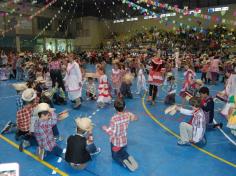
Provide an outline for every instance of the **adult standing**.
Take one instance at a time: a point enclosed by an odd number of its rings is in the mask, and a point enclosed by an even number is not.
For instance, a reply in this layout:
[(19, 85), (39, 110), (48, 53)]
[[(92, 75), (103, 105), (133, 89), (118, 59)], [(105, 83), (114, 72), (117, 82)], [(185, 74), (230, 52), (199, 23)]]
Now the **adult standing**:
[(79, 65), (75, 60), (75, 58), (74, 54), (69, 54), (68, 58), (69, 62), (67, 68), (66, 75), (64, 79), (65, 83), (65, 86), (68, 92), (68, 98), (74, 103), (73, 107), (76, 108), (77, 108), (81, 105), (81, 101), (80, 99), (82, 95), (82, 74)]
[(57, 82), (58, 84), (58, 88), (62, 88), (63, 91), (65, 91), (65, 87), (63, 81), (61, 71), (61, 63), (59, 59), (58, 54), (57, 56), (52, 58), (52, 60), (49, 64), (50, 75), (52, 82), (52, 87), (55, 87), (56, 85)]

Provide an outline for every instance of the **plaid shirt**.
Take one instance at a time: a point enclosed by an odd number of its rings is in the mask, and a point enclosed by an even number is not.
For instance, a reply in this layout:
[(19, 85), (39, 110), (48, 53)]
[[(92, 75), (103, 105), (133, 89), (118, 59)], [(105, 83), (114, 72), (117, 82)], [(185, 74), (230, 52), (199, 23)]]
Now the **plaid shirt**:
[(127, 131), (130, 120), (130, 117), (134, 115), (133, 114), (129, 112), (121, 112), (123, 113), (118, 113), (112, 117), (110, 122), (110, 126), (107, 128), (106, 133), (110, 135), (110, 141), (113, 145), (118, 147), (122, 147), (127, 145)]
[(30, 127), (31, 118), (33, 111), (33, 110), (36, 106), (38, 104), (30, 104), (28, 105), (27, 105), (18, 111), (17, 112), (16, 116), (17, 116), (16, 120), (18, 129), (24, 132), (25, 132), (29, 131)]
[(16, 100), (16, 105), (17, 111), (21, 110), (23, 107), (23, 101), (21, 97), (21, 93), (19, 93), (18, 95), (17, 93)]
[(54, 61), (52, 61), (49, 65), (49, 70), (60, 70), (61, 68), (61, 62), (58, 60)]
[(38, 143), (39, 146), (44, 149), (48, 151), (52, 151), (53, 149), (56, 145), (56, 141), (54, 137), (52, 128), (57, 124), (57, 119), (55, 114), (53, 114), (52, 118), (51, 118), (48, 120), (38, 119), (35, 121), (34, 130), (34, 134)]

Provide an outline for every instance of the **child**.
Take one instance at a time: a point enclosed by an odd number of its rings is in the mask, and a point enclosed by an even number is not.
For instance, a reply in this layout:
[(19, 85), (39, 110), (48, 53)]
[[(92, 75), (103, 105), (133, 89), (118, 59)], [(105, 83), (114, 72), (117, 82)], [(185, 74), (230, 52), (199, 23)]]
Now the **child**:
[(34, 134), (36, 139), (39, 146), (37, 151), (38, 157), (42, 160), (44, 159), (44, 155), (45, 151), (51, 152), (52, 153), (57, 156), (62, 157), (62, 150), (61, 148), (57, 146), (53, 131), (53, 127), (56, 126), (58, 120), (56, 115), (53, 111), (53, 109), (51, 109), (47, 103), (41, 103), (35, 108), (37, 109), (38, 119), (35, 121), (34, 126)]
[(123, 97), (132, 99), (133, 97), (131, 91), (131, 89), (133, 77), (131, 74), (131, 73), (127, 74), (126, 74), (123, 79), (120, 89), (120, 95)]
[(112, 80), (113, 86), (115, 93), (115, 95), (118, 95), (120, 89), (121, 83), (121, 72), (118, 65), (118, 61), (113, 61), (114, 67), (112, 70), (112, 74), (111, 78)]
[(171, 105), (175, 104), (175, 98), (177, 86), (175, 80), (175, 78), (172, 74), (168, 76), (167, 79), (167, 89), (166, 87), (167, 92), (167, 96), (165, 98), (164, 103), (167, 105)]
[(202, 62), (203, 65), (201, 70), (202, 74), (201, 76), (201, 80), (204, 81), (205, 84), (209, 83), (209, 79), (207, 77), (207, 72), (209, 72), (209, 66), (210, 66), (209, 62), (205, 61)]
[(71, 135), (68, 139), (67, 142), (67, 148), (65, 156), (65, 160), (75, 169), (84, 169), (87, 165), (88, 161), (92, 160), (91, 159), (91, 155), (97, 154), (100, 153), (101, 149), (96, 147), (93, 142), (93, 138), (92, 133), (93, 126), (92, 122), (89, 118), (83, 117), (85, 118), (77, 118), (75, 121), (77, 126), (76, 133), (75, 135)]
[(231, 131), (231, 132), (235, 137), (236, 135), (236, 96), (231, 96), (229, 99), (229, 103), (232, 103), (232, 107), (229, 109), (228, 117), (228, 121), (227, 126)]
[(100, 77), (99, 78), (98, 95), (98, 101), (97, 99), (98, 106), (99, 108), (103, 108), (105, 104), (106, 103), (110, 103), (111, 101), (111, 96), (109, 90), (109, 86), (107, 76), (105, 73), (105, 71), (103, 67), (102, 66), (98, 66), (97, 68), (97, 72)]
[(91, 77), (88, 77), (88, 80), (86, 88), (86, 93), (87, 97), (88, 97), (92, 100), (96, 100), (97, 96), (96, 98), (96, 87), (94, 81), (95, 80)]
[(126, 150), (127, 148), (127, 135), (128, 125), (130, 121), (138, 120), (137, 119), (137, 117), (133, 114), (129, 112), (124, 112), (125, 108), (125, 103), (123, 99), (119, 98), (114, 102), (114, 106), (117, 112), (111, 119), (109, 127), (105, 126), (101, 128), (110, 136), (111, 146), (112, 158), (120, 164), (131, 171), (135, 171), (138, 167), (138, 165), (134, 158), (128, 154)]
[(144, 73), (145, 68), (143, 64), (139, 64), (139, 68), (137, 78), (137, 94), (140, 94), (143, 89), (145, 92), (147, 92), (146, 81), (146, 79)]
[(202, 139), (204, 139), (204, 136), (206, 128), (206, 120), (204, 112), (201, 108), (201, 99), (196, 97), (192, 97), (189, 102), (192, 107), (192, 110), (188, 110), (181, 107), (177, 107), (177, 110), (181, 111), (179, 112), (185, 115), (192, 115), (192, 117), (189, 123), (183, 122), (181, 122), (179, 127), (180, 129), (180, 140), (178, 141), (178, 145), (188, 145), (191, 143), (198, 143), (203, 140), (203, 142), (206, 142)]

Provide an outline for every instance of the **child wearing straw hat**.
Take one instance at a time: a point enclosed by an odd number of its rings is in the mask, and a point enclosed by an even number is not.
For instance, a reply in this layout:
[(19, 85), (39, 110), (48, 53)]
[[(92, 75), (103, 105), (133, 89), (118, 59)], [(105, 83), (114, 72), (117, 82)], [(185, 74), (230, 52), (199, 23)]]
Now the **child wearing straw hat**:
[(120, 93), (122, 97), (128, 98), (132, 99), (133, 97), (132, 92), (131, 94), (131, 89), (133, 77), (134, 76), (130, 73), (128, 73), (124, 75), (121, 85), (120, 89)]
[(77, 118), (75, 121), (77, 126), (75, 135), (71, 135), (67, 140), (67, 147), (65, 155), (65, 160), (70, 164), (72, 168), (76, 169), (80, 169), (80, 170), (85, 168), (90, 160), (91, 160), (91, 155), (97, 154), (100, 153), (101, 149), (96, 147), (94, 143), (93, 142), (92, 132), (93, 126), (92, 120), (86, 117), (82, 117), (84, 118)]
[(36, 139), (39, 146), (37, 152), (39, 153), (37, 153), (40, 159), (43, 160), (45, 151), (49, 152), (57, 156), (62, 157), (62, 150), (56, 143), (55, 133), (53, 129), (56, 126), (58, 119), (55, 113), (54, 112), (47, 103), (40, 103), (36, 108), (36, 113), (38, 116), (38, 120), (37, 118), (34, 124), (34, 135)]

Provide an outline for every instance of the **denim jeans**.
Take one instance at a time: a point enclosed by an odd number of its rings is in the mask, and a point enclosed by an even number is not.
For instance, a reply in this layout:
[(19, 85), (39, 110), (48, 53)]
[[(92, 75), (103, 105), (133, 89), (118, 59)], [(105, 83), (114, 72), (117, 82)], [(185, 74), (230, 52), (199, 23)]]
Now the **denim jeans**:
[(57, 127), (57, 125), (55, 125), (55, 127), (54, 125), (52, 129), (54, 137), (59, 137), (59, 131)]
[(121, 165), (123, 166), (124, 165), (123, 161), (126, 159), (128, 159), (129, 155), (126, 150), (127, 148), (127, 146), (121, 147), (119, 151), (113, 151), (113, 149), (112, 149), (114, 146), (111, 142), (111, 145), (112, 158)]
[(56, 145), (53, 149), (53, 150), (48, 153), (51, 153), (56, 156), (60, 157), (64, 157), (62, 155), (63, 151), (60, 147)]
[(89, 144), (86, 146), (86, 150), (91, 154), (95, 153), (97, 150), (97, 148), (94, 143), (90, 143), (92, 144)]

